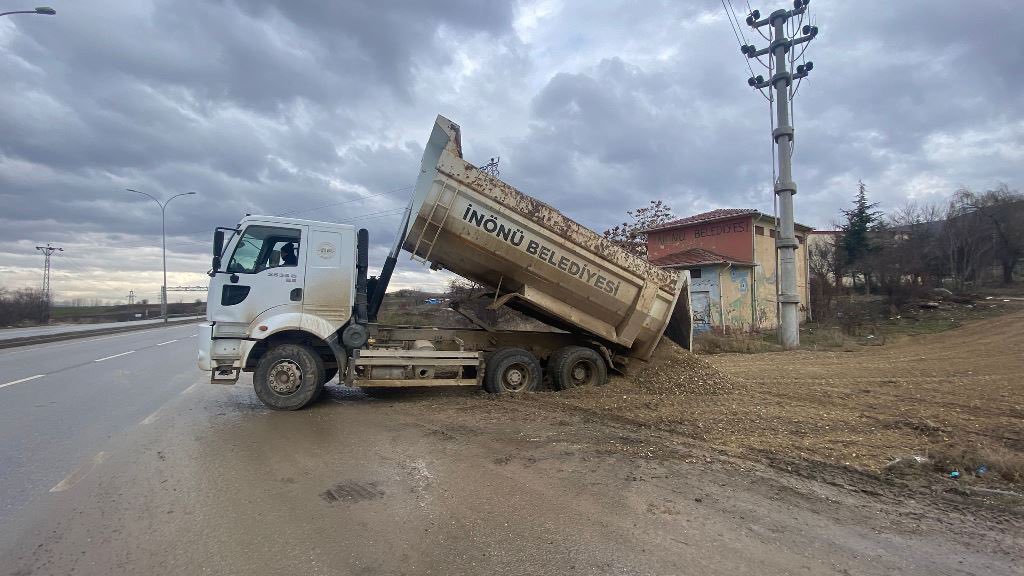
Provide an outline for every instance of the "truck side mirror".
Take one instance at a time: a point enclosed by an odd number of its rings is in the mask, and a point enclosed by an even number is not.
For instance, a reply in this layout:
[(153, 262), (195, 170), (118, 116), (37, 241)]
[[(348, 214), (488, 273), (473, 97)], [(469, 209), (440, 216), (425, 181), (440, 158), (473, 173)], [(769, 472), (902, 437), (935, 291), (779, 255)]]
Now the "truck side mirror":
[(224, 234), (223, 230), (216, 230), (214, 236), (213, 250), (212, 271), (214, 273), (218, 272), (221, 265), (221, 256), (223, 252), (224, 238)]

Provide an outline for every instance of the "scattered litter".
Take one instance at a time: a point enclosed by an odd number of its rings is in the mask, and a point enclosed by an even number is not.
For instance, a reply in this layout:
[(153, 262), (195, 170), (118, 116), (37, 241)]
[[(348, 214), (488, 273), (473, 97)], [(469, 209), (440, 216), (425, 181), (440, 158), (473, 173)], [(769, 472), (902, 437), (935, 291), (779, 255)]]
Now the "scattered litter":
[(872, 339), (876, 337), (873, 335), (868, 335), (867, 334), (866, 339)]
[(926, 309), (936, 309), (940, 307), (938, 302), (927, 301), (929, 302), (921, 302), (918, 304), (919, 308)]
[(923, 456), (916, 455), (902, 457), (896, 458), (888, 463), (886, 466), (887, 469), (892, 469), (898, 467), (915, 467), (929, 462), (929, 459)]
[(982, 476), (988, 472), (988, 468), (987, 465), (983, 464), (979, 466), (978, 466), (975, 471), (975, 475), (980, 476)]
[(1008, 299), (1004, 299), (1001, 301), (1006, 302), (1010, 302), (1010, 300)]
[(988, 296), (984, 299), (988, 300), (992, 300), (993, 298), (992, 296)]
[(958, 470), (954, 470), (949, 473), (949, 477), (953, 479), (957, 479), (959, 478), (961, 474)]

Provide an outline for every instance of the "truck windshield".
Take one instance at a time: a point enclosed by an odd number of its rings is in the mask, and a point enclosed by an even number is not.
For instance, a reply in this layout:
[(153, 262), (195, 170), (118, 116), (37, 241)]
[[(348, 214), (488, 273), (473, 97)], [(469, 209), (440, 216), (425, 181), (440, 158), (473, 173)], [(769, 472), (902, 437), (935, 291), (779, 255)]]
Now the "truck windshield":
[(299, 229), (264, 226), (248, 226), (236, 246), (227, 269), (230, 273), (256, 273), (269, 268), (281, 266), (297, 266), (301, 235)]

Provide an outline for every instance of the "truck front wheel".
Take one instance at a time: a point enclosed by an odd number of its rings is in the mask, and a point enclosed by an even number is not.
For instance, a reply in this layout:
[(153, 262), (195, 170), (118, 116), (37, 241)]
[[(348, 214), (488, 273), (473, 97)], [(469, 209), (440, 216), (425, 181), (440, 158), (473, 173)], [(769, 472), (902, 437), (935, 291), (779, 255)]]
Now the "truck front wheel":
[(553, 385), (560, 390), (589, 385), (603, 385), (607, 380), (607, 367), (603, 358), (594, 349), (578, 346), (568, 346), (555, 352), (549, 360), (548, 369)]
[(501, 348), (493, 353), (487, 361), (485, 366), (484, 383), (485, 390), (491, 393), (519, 393), (533, 391), (540, 386), (542, 375), (540, 364), (534, 355), (525, 350), (517, 348)]
[(321, 387), (321, 381), (325, 374), (322, 361), (313, 349), (300, 344), (281, 344), (271, 348), (260, 359), (253, 377), (254, 388), (257, 396), (266, 406), (276, 410), (296, 410), (302, 408), (317, 397)]

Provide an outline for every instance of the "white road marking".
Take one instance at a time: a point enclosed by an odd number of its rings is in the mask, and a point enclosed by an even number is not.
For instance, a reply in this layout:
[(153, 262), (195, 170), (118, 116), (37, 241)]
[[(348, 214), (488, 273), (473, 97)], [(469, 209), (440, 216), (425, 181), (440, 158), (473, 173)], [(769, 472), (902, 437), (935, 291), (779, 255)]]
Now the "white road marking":
[(175, 342), (179, 341), (177, 340), (179, 339), (175, 339), (173, 340), (172, 340), (156, 344), (156, 346), (161, 346)]
[(16, 384), (36, 379), (41, 378), (45, 376), (45, 374), (40, 374), (32, 376), (13, 381), (0, 385), (0, 388), (2, 388)]
[(107, 452), (101, 451), (93, 457), (91, 461), (83, 464), (51, 489), (50, 492), (60, 492), (65, 491), (76, 484), (85, 477), (100, 464), (107, 459)]
[(158, 414), (161, 408), (159, 408), (140, 422), (140, 425), (148, 425), (157, 419)]
[(190, 386), (181, 393), (183, 394), (187, 394), (191, 392), (196, 388), (203, 382), (201, 381), (197, 381)]
[(192, 337), (196, 337), (199, 335), (197, 334), (193, 334), (189, 336), (190, 338)]
[(125, 352), (109, 356), (94, 360), (94, 362), (100, 362), (111, 359), (127, 355), (136, 352), (133, 350)]

